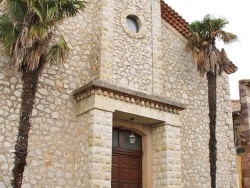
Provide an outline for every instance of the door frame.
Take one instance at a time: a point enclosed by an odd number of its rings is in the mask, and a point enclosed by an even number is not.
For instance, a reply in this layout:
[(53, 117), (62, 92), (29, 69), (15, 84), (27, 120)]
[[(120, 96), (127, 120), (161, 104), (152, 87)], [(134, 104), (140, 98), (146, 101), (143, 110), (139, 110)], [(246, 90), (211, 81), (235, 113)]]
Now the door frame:
[(140, 135), (142, 139), (142, 144), (141, 142), (142, 148), (142, 187), (145, 188), (152, 188), (153, 186), (153, 161), (152, 154), (153, 156), (152, 150), (153, 152), (152, 144), (152, 140), (153, 140), (152, 136), (153, 132), (152, 131), (153, 129), (151, 125), (146, 125), (134, 122), (132, 124), (131, 122), (118, 119), (113, 119), (113, 128), (115, 128), (127, 130), (132, 131)]
[[(118, 130), (118, 133), (122, 133), (120, 138), (120, 134), (118, 134), (117, 141), (119, 146), (117, 147), (113, 147), (112, 145), (112, 163), (111, 165), (113, 170), (113, 157), (114, 155), (118, 155), (119, 156), (119, 160), (118, 164), (121, 165), (122, 161), (121, 163), (122, 158), (126, 156), (129, 158), (131, 157), (131, 158), (135, 157), (139, 158), (140, 163), (139, 166), (139, 187), (137, 188), (142, 188), (142, 139), (141, 135), (135, 133), (136, 137), (140, 139), (139, 146), (140, 144), (140, 146), (139, 150), (135, 150), (127, 149), (125, 147), (125, 134), (123, 133), (128, 133), (132, 131), (128, 130), (117, 128), (114, 127), (113, 130)], [(118, 168), (119, 170), (119, 178), (120, 176), (120, 168)], [(111, 174), (111, 182), (113, 178), (112, 177), (112, 171)], [(120, 146), (119, 144), (121, 144), (121, 148)], [(113, 141), (113, 136), (112, 139)]]

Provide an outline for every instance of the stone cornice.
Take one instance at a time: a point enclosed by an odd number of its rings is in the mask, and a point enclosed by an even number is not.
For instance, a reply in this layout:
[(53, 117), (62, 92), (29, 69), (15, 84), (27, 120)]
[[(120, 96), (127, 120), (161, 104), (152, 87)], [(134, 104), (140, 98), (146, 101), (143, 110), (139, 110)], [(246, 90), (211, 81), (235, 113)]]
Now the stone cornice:
[(132, 103), (138, 105), (165, 111), (176, 114), (179, 114), (180, 111), (185, 109), (187, 107), (184, 105), (176, 102), (170, 101), (164, 98), (156, 96), (149, 95), (144, 93), (127, 89), (109, 84), (105, 82), (95, 80), (76, 90), (73, 94), (73, 95), (76, 100), (76, 101), (80, 101), (91, 96), (92, 95), (103, 95), (103, 96), (112, 98), (126, 102)]

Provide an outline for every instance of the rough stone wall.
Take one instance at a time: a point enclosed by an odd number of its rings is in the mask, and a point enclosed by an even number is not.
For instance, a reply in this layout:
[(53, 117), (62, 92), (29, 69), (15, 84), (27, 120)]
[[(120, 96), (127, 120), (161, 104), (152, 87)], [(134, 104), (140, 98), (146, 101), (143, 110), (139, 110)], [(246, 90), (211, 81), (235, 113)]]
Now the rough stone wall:
[[(181, 127), (182, 183), (185, 188), (191, 188), (209, 187), (210, 178), (209, 174), (208, 149), (208, 131), (207, 84), (205, 78), (200, 78), (184, 49), (185, 42), (160, 22), (159, 0), (136, 0), (132, 1), (126, 0), (122, 1), (114, 0), (94, 0), (88, 2), (84, 13), (72, 19), (66, 20), (61, 29), (72, 51), (68, 60), (59, 69), (47, 66), (41, 77), (33, 117), (29, 148), (28, 165), (25, 171), (24, 187), (81, 187), (86, 180), (84, 174), (78, 169), (87, 168), (85, 158), (88, 154), (86, 150), (84, 132), (82, 128), (85, 124), (80, 124), (75, 117), (75, 103), (72, 97), (72, 92), (89, 81), (95, 79), (99, 79), (131, 89), (159, 95), (170, 100), (186, 104), (188, 108), (181, 113)], [(13, 151), (19, 118), (21, 82), (19, 73), (1, 51), (0, 56), (0, 181), (0, 187), (9, 187), (13, 160)], [(218, 82), (218, 126), (217, 130), (218, 146), (218, 187), (235, 187), (231, 183), (235, 182), (234, 150), (232, 149), (233, 137), (229, 105), (228, 78), (224, 75)], [(121, 13), (127, 9), (131, 9), (143, 15), (146, 33), (142, 38), (134, 38), (127, 34), (121, 24)], [(89, 121), (90, 117), (83, 116), (82, 122)], [(103, 178), (109, 180), (110, 177), (104, 175)]]
[(238, 116), (235, 116), (235, 127), (237, 132), (236, 137), (237, 141), (238, 155), (240, 155), (242, 160), (242, 184), (243, 188), (246, 188), (250, 186), (250, 173), (249, 175), (250, 169), (250, 118), (250, 81), (249, 79), (247, 80), (240, 80), (239, 82), (240, 102), (240, 112), (238, 109)]
[[(115, 3), (114, 33), (114, 57), (115, 57), (113, 65), (113, 82), (124, 87), (127, 87), (132, 89), (139, 90), (146, 92), (152, 92), (152, 27), (152, 17), (151, 19), (152, 8), (151, 1), (143, 1), (137, 0), (133, 1), (127, 0), (120, 1), (116, 0)], [(126, 19), (122, 19), (122, 13), (127, 10), (129, 15), (129, 10), (133, 10), (139, 14), (140, 14), (139, 19), (143, 19), (143, 25), (147, 31), (143, 35), (138, 37), (132, 36), (128, 33), (124, 32), (123, 23), (125, 26), (127, 25), (122, 22), (126, 22)]]
[[(86, 25), (82, 27), (85, 32), (88, 31), (87, 35), (82, 36), (88, 40), (88, 44), (85, 46), (86, 48), (83, 53), (84, 53), (89, 57), (88, 61), (82, 61), (83, 65), (87, 63), (90, 68), (90, 78), (91, 80), (100, 78), (100, 68), (101, 50), (101, 46), (102, 26), (100, 20), (102, 15), (101, 12), (101, 8), (102, 6), (101, 1), (97, 0), (88, 0), (87, 2), (87, 6), (85, 9), (85, 13), (83, 14), (86, 14), (85, 20), (81, 20), (83, 21), (78, 24), (81, 24), (87, 21), (89, 24)], [(87, 15), (86, 11), (88, 11)], [(82, 80), (86, 81), (84, 79), (84, 78)]]
[(76, 155), (75, 170), (76, 179), (75, 186), (78, 187), (88, 188), (91, 187), (111, 187), (111, 165), (112, 147), (112, 143), (110, 139), (112, 136), (112, 120), (113, 122), (112, 112), (109, 112), (95, 109), (85, 113), (77, 118), (77, 135), (76, 133), (77, 147)]
[(232, 110), (234, 112), (239, 112), (241, 107), (240, 102), (239, 100), (231, 100)]
[[(232, 101), (232, 104), (234, 109), (233, 110), (235, 117), (234, 121), (236, 130), (236, 141), (237, 147), (240, 148), (245, 147), (250, 144), (250, 128), (249, 130), (250, 121), (250, 80), (240, 80), (239, 83), (240, 100), (236, 101)], [(237, 107), (236, 109), (236, 105), (237, 103)]]
[(219, 184), (217, 184), (221, 187), (237, 187), (236, 181), (237, 177), (236, 152), (234, 144), (234, 135), (232, 115), (231, 102), (230, 98), (229, 85), (229, 80), (227, 75), (223, 75), (218, 81), (217, 86), (218, 90), (217, 97), (217, 107), (218, 111), (217, 116), (217, 136), (218, 150), (218, 154), (217, 158), (219, 163), (217, 163), (218, 167), (217, 171)]
[(180, 128), (169, 125), (159, 125), (154, 127), (153, 128), (153, 170), (154, 168), (153, 175), (153, 187), (158, 188), (162, 187), (175, 188), (182, 188), (183, 186), (181, 170), (181, 157)]
[[(204, 78), (200, 77), (191, 61), (190, 55), (185, 52), (185, 41), (176, 35), (164, 25), (162, 25), (163, 63), (163, 69), (164, 73), (163, 77), (164, 81), (164, 97), (174, 101), (183, 103), (187, 105), (187, 109), (181, 112), (181, 127), (182, 163), (183, 181), (184, 187), (196, 188), (203, 187), (210, 187), (209, 163), (208, 156), (209, 126), (207, 99), (207, 82), (205, 76)], [(218, 79), (218, 98), (217, 129), (218, 151), (218, 160), (217, 187), (234, 187), (236, 182), (235, 153), (233, 146), (233, 130), (230, 106), (230, 98), (228, 88), (228, 77), (224, 75)]]
[[(97, 5), (94, 3), (88, 3), (85, 12), (71, 19), (65, 20), (64, 25), (60, 29), (69, 45), (72, 50), (69, 57), (65, 63), (59, 67), (51, 67), (47, 65), (40, 79), (32, 120), (32, 126), (30, 134), (27, 163), (24, 176), (24, 187), (75, 187), (74, 169), (75, 151), (76, 150), (74, 101), (72, 97), (73, 91), (98, 75), (93, 71), (95, 68), (95, 61), (92, 57), (99, 53), (96, 49), (98, 36), (95, 34), (97, 26), (94, 23), (95, 14), (99, 15), (95, 10)], [(20, 79), (20, 75), (15, 67), (4, 54), (0, 49), (0, 147), (0, 187), (10, 187), (11, 172), (13, 164), (13, 156), (15, 139), (19, 118), (20, 99), (22, 86)]]
[(240, 80), (239, 84), (240, 94), (241, 112), (241, 117), (243, 125), (241, 126), (245, 126), (247, 131), (248, 129), (249, 131), (250, 119), (250, 80)]
[(98, 14), (99, 14), (96, 18), (96, 23), (99, 23), (100, 27), (100, 36), (96, 39), (100, 39), (99, 44), (96, 44), (96, 47), (100, 49), (100, 54), (96, 54), (98, 55), (97, 60), (98, 66), (100, 67), (97, 79), (98, 79), (111, 83), (112, 81), (112, 64), (114, 60), (113, 53), (113, 36), (114, 20), (113, 22), (114, 16), (114, 0), (105, 0), (99, 1), (101, 0), (96, 0), (96, 6), (99, 10)]

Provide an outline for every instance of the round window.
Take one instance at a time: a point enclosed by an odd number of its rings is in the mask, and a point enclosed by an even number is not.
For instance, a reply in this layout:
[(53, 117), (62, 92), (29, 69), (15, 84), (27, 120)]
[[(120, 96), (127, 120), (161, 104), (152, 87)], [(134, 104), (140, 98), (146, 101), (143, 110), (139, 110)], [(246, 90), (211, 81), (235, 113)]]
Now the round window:
[(126, 17), (126, 22), (127, 26), (132, 32), (137, 33), (139, 32), (139, 26), (137, 20), (134, 16), (129, 15), (129, 16)]
[(135, 10), (127, 9), (129, 10), (124, 10), (121, 15), (121, 24), (125, 32), (130, 36), (137, 39), (143, 38), (146, 34), (146, 29), (145, 24), (148, 23), (143, 20), (145, 20), (143, 15), (139, 12)]

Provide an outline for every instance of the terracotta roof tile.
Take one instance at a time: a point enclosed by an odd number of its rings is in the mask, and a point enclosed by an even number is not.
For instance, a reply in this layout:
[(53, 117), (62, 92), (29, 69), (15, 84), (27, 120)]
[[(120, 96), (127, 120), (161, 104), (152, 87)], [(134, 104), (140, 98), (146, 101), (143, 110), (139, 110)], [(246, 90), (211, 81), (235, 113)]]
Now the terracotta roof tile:
[(189, 33), (188, 25), (189, 25), (187, 21), (186, 21), (176, 12), (168, 5), (162, 0), (161, 1), (161, 17), (171, 25), (181, 34), (185, 37), (187, 38)]

